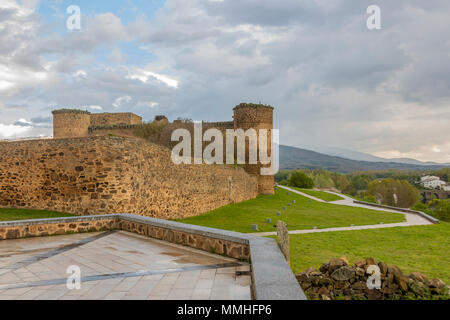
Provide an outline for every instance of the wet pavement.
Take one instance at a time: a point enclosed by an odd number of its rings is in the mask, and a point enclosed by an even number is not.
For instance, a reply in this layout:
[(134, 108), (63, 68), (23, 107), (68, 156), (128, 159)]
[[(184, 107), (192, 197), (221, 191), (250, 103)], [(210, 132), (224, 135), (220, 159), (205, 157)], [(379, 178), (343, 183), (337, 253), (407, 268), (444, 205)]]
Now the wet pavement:
[[(111, 232), (80, 234), (13, 240), (0, 241), (0, 299), (39, 299), (46, 300), (67, 299), (71, 300), (114, 299), (160, 300), (165, 299), (245, 300), (251, 298), (250, 289), (251, 280), (248, 274), (249, 268), (248, 264), (232, 259), (121, 231)], [(67, 289), (67, 280), (70, 275), (67, 271), (69, 266), (78, 266), (81, 272), (81, 289)]]

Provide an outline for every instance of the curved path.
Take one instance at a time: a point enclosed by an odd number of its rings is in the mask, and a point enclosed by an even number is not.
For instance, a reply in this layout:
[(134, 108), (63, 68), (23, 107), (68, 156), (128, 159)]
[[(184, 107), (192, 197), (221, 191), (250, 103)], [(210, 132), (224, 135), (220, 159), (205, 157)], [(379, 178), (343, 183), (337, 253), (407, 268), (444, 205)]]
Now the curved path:
[[(391, 209), (381, 208), (362, 204), (354, 203), (352, 198), (345, 195), (329, 191), (325, 191), (345, 199), (329, 202), (325, 201), (297, 190), (284, 186), (278, 185), (279, 188), (298, 194), (318, 202), (329, 203), (339, 205), (365, 208), (374, 210), (397, 213), (405, 216), (406, 222), (398, 223), (359, 226), (343, 227), (320, 229), (294, 230), (289, 232), (289, 234), (295, 234), (318, 233), (325, 232), (344, 231), (355, 230), (376, 229), (396, 227), (402, 227), (422, 225), (430, 225), (432, 223), (426, 219), (416, 214), (408, 213)], [(276, 232), (264, 232), (262, 233), (253, 233), (254, 235), (263, 236), (267, 236), (276, 235)]]

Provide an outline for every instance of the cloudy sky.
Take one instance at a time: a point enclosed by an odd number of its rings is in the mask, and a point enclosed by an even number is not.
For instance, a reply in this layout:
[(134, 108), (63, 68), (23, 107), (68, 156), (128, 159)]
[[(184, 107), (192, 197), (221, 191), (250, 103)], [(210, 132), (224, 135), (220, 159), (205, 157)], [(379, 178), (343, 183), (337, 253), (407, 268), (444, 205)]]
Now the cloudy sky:
[[(70, 1), (60, 0), (0, 0), (0, 139), (51, 135), (51, 110), (57, 107), (77, 107), (96, 112), (132, 111), (151, 121), (156, 114), (164, 114), (172, 120), (180, 116), (199, 120), (231, 120), (233, 106), (241, 102), (260, 102), (275, 106), (275, 126), (280, 129), (281, 143), (311, 149), (328, 146), (351, 149), (386, 157), (411, 157), (426, 161), (450, 162), (450, 0), (373, 0), (369, 1), (339, 0), (165, 0)], [(381, 8), (381, 30), (369, 30), (366, 25), (367, 7), (373, 3)], [(71, 31), (66, 28), (67, 8), (76, 4), (81, 10), (81, 31)]]

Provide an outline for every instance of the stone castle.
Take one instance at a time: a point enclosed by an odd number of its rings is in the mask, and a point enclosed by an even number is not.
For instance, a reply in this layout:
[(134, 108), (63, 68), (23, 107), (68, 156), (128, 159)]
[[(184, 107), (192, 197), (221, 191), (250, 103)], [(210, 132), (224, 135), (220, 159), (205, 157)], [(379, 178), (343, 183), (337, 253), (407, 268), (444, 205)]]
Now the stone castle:
[[(274, 194), (274, 176), (260, 176), (261, 163), (237, 166), (227, 165), (175, 165), (171, 160), (171, 148), (174, 144), (170, 139), (172, 131), (178, 128), (193, 130), (193, 122), (178, 120), (170, 123), (165, 116), (157, 116), (152, 123), (143, 124), (142, 118), (132, 113), (110, 113), (92, 114), (87, 111), (68, 109), (53, 110), (53, 139), (6, 142), (0, 142), (0, 207), (52, 210), (82, 215), (117, 213), (130, 213), (166, 219), (177, 219), (199, 215), (227, 204), (249, 200), (260, 194)], [(216, 128), (223, 132), (227, 129), (269, 129), (273, 129), (273, 107), (251, 104), (241, 104), (234, 108), (234, 120), (225, 122), (203, 123), (203, 129)], [(144, 139), (140, 133), (143, 129), (150, 132)]]

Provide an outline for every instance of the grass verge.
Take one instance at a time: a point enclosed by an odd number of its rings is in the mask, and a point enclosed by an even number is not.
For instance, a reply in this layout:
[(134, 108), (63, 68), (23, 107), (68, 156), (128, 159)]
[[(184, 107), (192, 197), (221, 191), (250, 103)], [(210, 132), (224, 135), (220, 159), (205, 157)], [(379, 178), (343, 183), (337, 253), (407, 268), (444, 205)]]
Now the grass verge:
[(450, 284), (450, 235), (450, 223), (442, 222), (437, 225), (392, 228), (335, 232), (308, 234), (291, 235), (290, 239), (291, 249), (291, 267), (295, 273), (302, 272), (311, 267), (319, 268), (322, 264), (327, 262), (332, 258), (346, 256), (351, 263), (371, 256), (378, 261), (383, 261), (391, 265), (398, 265), (405, 273), (420, 272), (432, 277), (436, 277)]
[[(302, 230), (316, 228), (346, 227), (352, 225), (369, 225), (382, 223), (390, 223), (403, 222), (405, 218), (400, 214), (373, 210), (369, 209), (317, 202), (291, 192), (289, 196), (285, 190), (278, 189), (274, 195), (261, 195), (254, 199), (236, 204), (228, 205), (199, 216), (180, 220), (176, 220), (185, 223), (229, 230), (247, 233), (256, 232), (252, 230), (252, 224), (257, 224), (261, 232), (277, 231), (274, 226), (278, 220), (282, 220), (287, 223), (289, 230)], [(265, 222), (269, 217), (273, 221), (270, 223)], [(281, 212), (281, 217), (277, 216), (277, 212)], [(292, 204), (292, 200), (296, 200), (296, 204)], [(291, 202), (291, 206), (287, 205)], [(286, 210), (282, 209), (286, 206)]]
[(342, 200), (344, 200), (345, 199), (341, 197), (334, 194), (331, 194), (323, 191), (319, 191), (315, 190), (298, 188), (294, 187), (289, 187), (291, 188), (299, 191), (304, 193), (315, 197), (328, 202)]
[(0, 221), (8, 221), (25, 220), (38, 219), (51, 218), (66, 217), (70, 217), (74, 215), (70, 214), (64, 213), (42, 210), (38, 210), (16, 209), (8, 209), (0, 208)]

